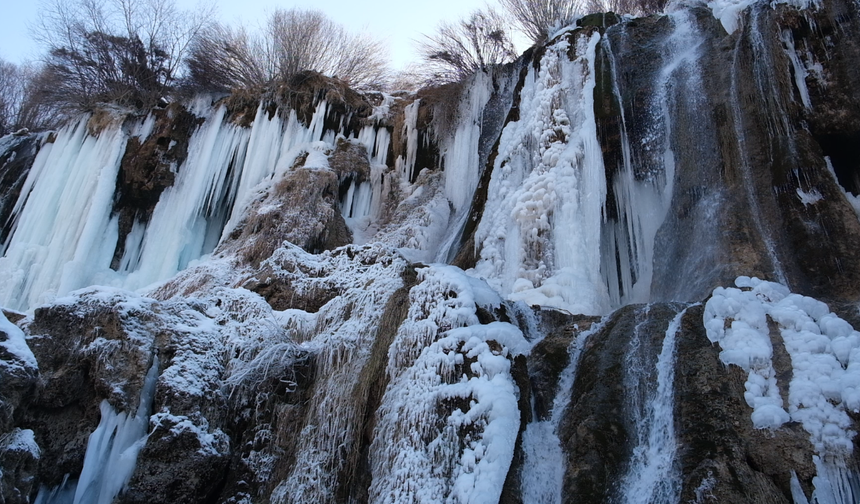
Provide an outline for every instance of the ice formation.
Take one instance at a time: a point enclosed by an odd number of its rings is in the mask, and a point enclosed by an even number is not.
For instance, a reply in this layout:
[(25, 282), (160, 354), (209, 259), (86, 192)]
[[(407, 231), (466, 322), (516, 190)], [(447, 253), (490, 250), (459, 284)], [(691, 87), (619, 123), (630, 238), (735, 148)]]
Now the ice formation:
[[(476, 242), (481, 244), (481, 255), (474, 274), (488, 279), (491, 286), (512, 300), (565, 309), (573, 313), (604, 314), (609, 308), (608, 292), (600, 274), (600, 245), (601, 213), (606, 193), (602, 154), (597, 138), (593, 102), (595, 49), (600, 38), (598, 32), (589, 36), (563, 37), (549, 45), (538, 70), (531, 68), (521, 93), (521, 119), (508, 124), (502, 132), (484, 215), (476, 234)], [(567, 57), (569, 48), (578, 56), (573, 62)]]
[[(706, 304), (704, 322), (709, 340), (721, 344), (720, 358), (724, 363), (738, 365), (749, 373), (745, 386), (745, 400), (753, 410), (752, 421), (757, 428), (776, 428), (790, 420), (800, 422), (807, 431), (817, 454), (816, 463), (819, 473), (816, 485), (818, 496), (833, 492), (845, 496), (837, 500), (822, 497), (821, 502), (846, 502), (860, 478), (857, 474), (848, 472), (843, 464), (853, 451), (854, 432), (847, 412), (860, 412), (860, 332), (855, 331), (848, 323), (831, 312), (825, 303), (812, 298), (792, 293), (783, 285), (748, 277), (738, 277), (735, 288), (717, 288)], [(791, 358), (792, 376), (790, 384), (778, 383), (773, 365), (774, 345), (783, 345)], [(788, 401), (784, 403), (779, 387), (788, 387)]]
[[(171, 169), (176, 181), (161, 194), (150, 218), (135, 220), (112, 270), (120, 234), (113, 198), (125, 142), (154, 135), (156, 117), (128, 117), (115, 111), (112, 121), (96, 133), (88, 116), (39, 141), (41, 147), (14, 208), (0, 264), (0, 305), (31, 312), (38, 307), (77, 308), (109, 307), (118, 313), (124, 341), (148, 357), (169, 338), (171, 359), (150, 366), (136, 412), (119, 412), (107, 401), (100, 403), (101, 421), (90, 437), (82, 472), (53, 490), (41, 489), (37, 504), (110, 502), (130, 480), (137, 455), (153, 432), (193, 440), (201, 460), (234, 458), (271, 502), (335, 502), (360, 469), (371, 502), (499, 502), (518, 449), (523, 458), (520, 492), (523, 502), (562, 503), (567, 466), (558, 428), (568, 410), (579, 362), (603, 322), (573, 339), (549, 419), (524, 425), (519, 445), (523, 383), (512, 363), (531, 352), (536, 315), (523, 306), (540, 306), (559, 316), (606, 314), (626, 304), (651, 302), (661, 239), (684, 241), (683, 228), (669, 229), (706, 203), (713, 222), (727, 217), (716, 210), (730, 196), (748, 211), (738, 223), (710, 222), (728, 244), (743, 250), (736, 256), (712, 243), (693, 243), (716, 259), (723, 253), (768, 269), (782, 284), (741, 276), (733, 288), (716, 288), (704, 308), (707, 337), (720, 345), (720, 359), (746, 371), (745, 396), (755, 428), (777, 430), (790, 421), (802, 424), (816, 453), (813, 502), (846, 503), (860, 493), (860, 478), (849, 466), (855, 434), (851, 415), (860, 413), (860, 334), (818, 300), (789, 292), (775, 221), (786, 216), (763, 206), (750, 131), (748, 93), (776, 97), (781, 79), (794, 91), (763, 119), (785, 137), (786, 152), (797, 154), (789, 107), (811, 113), (823, 70), (801, 38), (787, 28), (768, 41), (761, 32), (768, 6), (747, 1), (716, 0), (707, 4), (729, 35), (722, 103), (698, 96), (676, 99), (706, 87), (704, 22), (678, 3), (654, 24), (657, 59), (647, 72), (646, 90), (621, 67), (635, 28), (595, 26), (559, 30), (539, 55), (469, 78), (446, 129), (426, 120), (424, 97), (380, 94), (358, 129), (350, 130), (323, 93), (304, 114), (259, 105), (247, 127), (233, 122), (227, 107), (199, 97), (188, 109), (199, 121), (190, 136), (186, 160)], [(675, 368), (686, 304), (702, 297), (672, 295), (697, 279), (660, 270), (681, 288), (659, 299), (679, 299), (658, 351), (639, 353), (648, 343), (644, 322), (633, 327), (623, 387), (634, 428), (616, 491), (623, 502), (678, 501), (682, 488), (675, 425)], [(253, 215), (279, 221), (307, 210), (274, 190), (299, 169), (338, 178), (331, 188), (353, 244), (313, 254), (290, 242), (277, 243), (252, 266), (243, 257), (245, 244), (232, 242)], [(271, 420), (240, 446), (196, 405), (227, 397), (247, 416), (272, 381), (288, 395), (307, 385), (295, 416)], [(676, 113), (685, 106), (690, 117), (707, 111), (719, 116), (721, 158), (708, 159), (723, 184), (714, 189), (682, 172), (703, 159), (676, 150), (692, 120)], [(0, 314), (4, 365), (35, 371), (37, 364), (21, 329)], [(840, 194), (823, 186), (798, 185), (779, 190), (804, 218)], [(697, 476), (693, 496), (703, 502), (723, 483), (711, 472)], [(17, 428), (3, 443), (39, 454), (33, 431)], [(361, 169), (337, 171), (336, 152), (351, 147), (362, 154)], [(790, 356), (791, 381), (777, 379), (775, 350)], [(106, 354), (123, 345), (97, 336), (84, 350)], [(806, 502), (803, 484), (794, 472), (789, 485), (796, 503)], [(610, 120), (595, 113), (601, 92), (613, 106)], [(464, 269), (448, 265), (461, 251), (474, 253)], [(755, 237), (739, 245), (724, 237), (740, 229)], [(312, 368), (304, 385), (294, 375), (300, 366)], [(842, 190), (860, 217), (860, 198)], [(151, 412), (156, 386), (166, 399)], [(393, 316), (396, 306), (409, 307), (403, 321)], [(289, 457), (280, 458), (283, 438), (289, 438)], [(611, 149), (617, 149), (617, 166), (607, 166)], [(747, 68), (746, 51), (760, 57)], [(712, 289), (718, 275), (702, 280)], [(635, 308), (647, 318), (649, 305)]]
[[(494, 503), (498, 501), (513, 455), (519, 424), (516, 387), (511, 376), (511, 358), (529, 350), (529, 344), (515, 326), (504, 322), (479, 323), (475, 310), (481, 307), (492, 310), (502, 304), (498, 295), (485, 284), (450, 266), (433, 266), (421, 271), (422, 282), (410, 291), (410, 309), (389, 350), (387, 371), (390, 381), (377, 414), (379, 418), (371, 448), (373, 464), (370, 492), (372, 502), (444, 502)], [(441, 407), (445, 411), (443, 423), (429, 421)]]

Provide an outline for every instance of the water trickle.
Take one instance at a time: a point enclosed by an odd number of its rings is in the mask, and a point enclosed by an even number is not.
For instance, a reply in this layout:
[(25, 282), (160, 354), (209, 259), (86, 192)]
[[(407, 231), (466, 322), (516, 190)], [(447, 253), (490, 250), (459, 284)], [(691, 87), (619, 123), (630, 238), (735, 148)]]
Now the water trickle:
[(159, 359), (154, 356), (152, 365), (146, 375), (139, 399), (138, 409), (134, 415), (124, 412), (118, 412), (104, 399), (100, 405), (101, 417), (100, 423), (89, 437), (82, 470), (77, 482), (66, 480), (54, 490), (42, 487), (36, 498), (36, 504), (110, 504), (130, 480), (135, 468), (138, 454), (146, 442), (150, 416), (159, 372)]
[(635, 429), (635, 445), (629, 468), (621, 483), (621, 502), (628, 504), (640, 504), (677, 502), (679, 496), (681, 480), (675, 457), (677, 448), (674, 429), (674, 393), (675, 341), (686, 309), (679, 312), (671, 321), (665, 333), (661, 350), (656, 362), (656, 383), (651, 377), (651, 361), (648, 357), (648, 344), (642, 331), (643, 326), (648, 322), (648, 306), (636, 315), (643, 317), (635, 328), (631, 339), (626, 368), (625, 387), (630, 404), (628, 409)]
[(768, 112), (766, 126), (769, 132), (770, 138), (788, 138), (788, 148), (794, 150), (788, 118), (778, 97), (780, 93), (776, 87), (777, 78), (773, 73), (773, 65), (759, 27), (759, 15), (763, 5), (754, 5), (750, 11), (748, 26), (749, 37), (739, 37), (734, 49), (731, 73), (731, 105), (732, 117), (738, 149), (738, 158), (746, 199), (757, 234), (761, 239), (770, 260), (773, 273), (779, 283), (788, 285), (786, 274), (777, 252), (775, 240), (769, 227), (764, 223), (761, 209), (754, 182), (749, 149), (746, 144), (743, 103), (740, 79), (745, 78), (744, 66), (749, 64), (742, 54), (743, 45), (749, 41), (752, 52), (752, 70), (759, 98)]
[[(573, 386), (581, 356), (590, 336), (600, 331), (603, 327), (606, 317), (576, 337), (571, 343), (568, 350), (570, 357), (569, 363), (560, 376), (550, 418), (549, 420), (531, 422), (523, 432), (522, 447), (525, 458), (522, 475), (521, 494), (524, 503), (545, 504), (561, 504), (563, 479), (566, 468), (566, 462), (557, 431), (562, 418), (573, 394)], [(537, 418), (537, 414), (533, 411), (533, 418)]]

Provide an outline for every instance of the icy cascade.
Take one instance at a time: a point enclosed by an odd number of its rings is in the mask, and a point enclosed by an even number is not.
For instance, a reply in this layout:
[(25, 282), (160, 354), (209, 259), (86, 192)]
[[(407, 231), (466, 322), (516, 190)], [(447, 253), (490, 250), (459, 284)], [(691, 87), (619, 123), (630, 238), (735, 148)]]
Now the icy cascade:
[[(679, 496), (681, 480), (675, 456), (677, 450), (674, 427), (674, 398), (675, 342), (686, 309), (679, 312), (668, 325), (656, 365), (656, 384), (648, 380), (650, 361), (643, 359), (647, 354), (641, 331), (644, 321), (636, 325), (632, 336), (626, 365), (625, 384), (628, 400), (632, 402), (629, 409), (635, 428), (635, 445), (630, 465), (621, 483), (621, 502), (628, 504), (639, 504), (676, 502)], [(646, 321), (648, 316), (647, 304), (643, 314)]]
[(459, 104), (459, 119), (452, 135), (446, 137), (441, 147), (441, 155), (445, 173), (445, 195), (459, 214), (466, 213), (470, 204), (480, 176), (480, 168), (479, 145), (484, 109), (493, 92), (493, 78), (489, 73), (481, 71), (476, 73)]
[(453, 134), (443, 136), (440, 149), (444, 171), (444, 193), (453, 211), (445, 238), (435, 258), (439, 262), (448, 262), (456, 252), (455, 247), (459, 240), (469, 214), (470, 206), (483, 168), (480, 146), (485, 110), (494, 90), (492, 74), (482, 71), (475, 74), (459, 104), (459, 117)]
[[(307, 128), (299, 122), (293, 110), (285, 120), (278, 114), (269, 115), (261, 105), (250, 129), (228, 122), (226, 107), (210, 107), (208, 100), (200, 99), (193, 104), (190, 111), (206, 120), (190, 137), (187, 160), (176, 170), (176, 182), (162, 193), (149, 221), (136, 221), (125, 240), (124, 254), (116, 271), (110, 268), (118, 238), (118, 220), (113, 207), (115, 186), (126, 141), (133, 135), (143, 140), (153, 129), (153, 117), (137, 122), (117, 118), (95, 137), (87, 132), (88, 117), (58, 132), (54, 142), (46, 144), (37, 156), (13, 213), (14, 226), (4, 246), (5, 254), (0, 261), (0, 305), (18, 309), (27, 309), (72, 290), (93, 284), (110, 285), (134, 290), (168, 278), (186, 267), (192, 261), (211, 251), (234, 228), (257, 191), (257, 185), (290, 168), (301, 154), (332, 150), (336, 132), (325, 130), (324, 123), (328, 108), (325, 101), (320, 102)], [(378, 142), (372, 130), (364, 133), (364, 141), (377, 145), (376, 160), (384, 159), (389, 133), (381, 127)], [(368, 197), (364, 196), (364, 207), (369, 206)]]
[(352, 180), (347, 191), (341, 202), (342, 214), (353, 233), (355, 243), (362, 244), (366, 242), (369, 237), (366, 232), (374, 222), (374, 217), (379, 216), (382, 211), (383, 192), (385, 185), (383, 179), (388, 170), (387, 159), (391, 142), (391, 135), (387, 128), (380, 126), (379, 121), (389, 116), (391, 107), (397, 98), (389, 95), (384, 95), (382, 104), (375, 108), (373, 114), (370, 118), (374, 123), (366, 126), (360, 131), (356, 140), (364, 146), (370, 159), (370, 180)]
[[(720, 358), (724, 363), (738, 365), (749, 373), (745, 386), (745, 400), (753, 408), (752, 421), (757, 428), (776, 428), (790, 420), (800, 422), (808, 433), (816, 453), (815, 460), (819, 475), (812, 481), (816, 488), (812, 499), (824, 503), (855, 503), (860, 495), (860, 475), (845, 465), (853, 450), (853, 439), (856, 433), (850, 430), (851, 420), (846, 411), (860, 412), (860, 334), (845, 321), (830, 312), (826, 304), (812, 298), (792, 293), (783, 285), (754, 278), (740, 277), (736, 281), (737, 288), (717, 288), (705, 306), (704, 323), (709, 340), (721, 344)], [(778, 383), (773, 365), (774, 344), (783, 344), (791, 359), (792, 378), (789, 384)], [(788, 386), (788, 404), (783, 401), (779, 388)], [(772, 330), (769, 324), (772, 320), (776, 327)]]
[[(400, 274), (407, 264), (381, 245), (351, 247), (332, 254), (311, 255), (294, 246), (284, 245), (268, 262), (275, 275), (292, 278), (292, 287), (299, 293), (336, 289), (340, 294), (314, 313), (298, 309), (289, 309), (276, 314), (280, 325), (289, 329), (304, 350), (314, 352), (314, 383), (303, 425), (295, 443), (295, 459), (285, 479), (278, 484), (270, 497), (273, 503), (314, 503), (334, 501), (340, 473), (356, 463), (365, 411), (369, 384), (362, 382), (362, 374), (372, 356), (373, 347), (389, 297), (404, 284)], [(309, 271), (308, 277), (303, 278), (294, 270)]]
[(0, 305), (20, 310), (42, 303), (57, 293), (82, 287), (82, 277), (91, 276), (98, 268), (110, 263), (117, 237), (116, 228), (109, 225), (118, 167), (127, 135), (118, 125), (109, 126), (97, 138), (87, 133), (88, 116), (84, 116), (76, 123), (59, 130), (53, 143), (45, 144), (36, 157), (12, 214), (14, 221), (10, 235), (3, 246), (4, 254), (0, 261)]
[(603, 327), (604, 320), (594, 325), (574, 339), (568, 349), (570, 360), (567, 366), (560, 375), (550, 420), (536, 421), (529, 424), (523, 433), (522, 444), (524, 456), (521, 490), (523, 503), (546, 504), (561, 504), (563, 479), (566, 467), (566, 461), (557, 432), (562, 418), (570, 402), (573, 392), (573, 387), (580, 359), (590, 336), (599, 332)]
[(178, 169), (176, 183), (165, 190), (154, 210), (152, 219), (138, 235), (129, 235), (123, 264), (130, 264), (126, 278), (120, 278), (118, 284), (126, 289), (136, 289), (170, 277), (187, 266), (191, 261), (211, 252), (225, 234), (229, 234), (243, 214), (255, 192), (255, 186), (277, 172), (288, 170), (298, 156), (309, 151), (310, 144), (326, 136), (323, 126), (327, 106), (323, 100), (318, 106), (309, 126), (304, 128), (292, 111), (285, 121), (277, 113), (271, 116), (260, 106), (250, 130), (226, 121), (226, 107), (208, 110), (203, 106), (193, 112), (198, 115), (206, 114), (206, 122), (190, 138), (187, 161)]
[[(483, 217), (474, 239), (480, 246), (480, 257), (474, 271), (476, 275), (486, 278), (492, 287), (511, 300), (522, 300), (529, 304), (562, 308), (574, 313), (605, 313), (610, 307), (606, 286), (600, 275), (600, 232), (606, 191), (604, 169), (594, 116), (595, 50), (601, 36), (596, 32), (575, 31), (549, 43), (539, 69), (530, 68), (520, 96), (521, 119), (509, 123), (502, 132)], [(575, 53), (573, 60), (568, 56), (569, 51)]]
[(401, 183), (408, 184), (418, 175), (415, 173), (418, 149), (419, 143), (422, 139), (422, 133), (418, 130), (417, 125), (419, 108), (421, 100), (417, 99), (404, 108), (404, 118), (402, 128), (401, 135), (406, 141), (406, 150), (405, 155), (398, 157), (395, 161), (395, 171), (399, 176)]
[(693, 91), (701, 88), (700, 75), (697, 61), (702, 40), (695, 31), (692, 16), (686, 10), (668, 14), (673, 26), (671, 34), (663, 44), (664, 61), (654, 77), (654, 93), (645, 105), (637, 104), (648, 109), (647, 117), (638, 117), (638, 128), (646, 131), (639, 136), (635, 145), (631, 145), (623, 95), (635, 96), (635, 90), (620, 89), (619, 66), (627, 63), (613, 53), (612, 40), (616, 39), (626, 44), (626, 25), (617, 25), (609, 28), (599, 47), (607, 56), (612, 94), (619, 105), (620, 121), (620, 167), (606, 167), (609, 172), (615, 171), (612, 181), (613, 201), (607, 202), (616, 208), (617, 218), (604, 222), (601, 249), (601, 270), (608, 288), (612, 306), (649, 302), (653, 272), (655, 236), (663, 223), (672, 201), (675, 175), (675, 156), (671, 146), (672, 130), (671, 89), (678, 88)]
[(100, 405), (101, 417), (100, 423), (89, 437), (83, 468), (77, 483), (65, 482), (57, 488), (50, 490), (43, 487), (36, 498), (36, 504), (110, 504), (128, 482), (135, 468), (138, 454), (146, 442), (150, 416), (158, 375), (158, 357), (153, 357), (153, 363), (146, 375), (137, 412), (132, 416), (125, 412), (118, 413), (105, 399)]
[(389, 349), (387, 371), (389, 381), (379, 409), (371, 447), (372, 477), (369, 501), (380, 503), (420, 502), (446, 502), (497, 503), (513, 457), (520, 417), (517, 402), (517, 388), (511, 375), (511, 358), (528, 351), (529, 345), (515, 325), (499, 322), (481, 325), (475, 312), (478, 306), (491, 310), (502, 305), (499, 296), (482, 281), (471, 278), (455, 267), (433, 266), (419, 271), (421, 283), (410, 290), (410, 310)]

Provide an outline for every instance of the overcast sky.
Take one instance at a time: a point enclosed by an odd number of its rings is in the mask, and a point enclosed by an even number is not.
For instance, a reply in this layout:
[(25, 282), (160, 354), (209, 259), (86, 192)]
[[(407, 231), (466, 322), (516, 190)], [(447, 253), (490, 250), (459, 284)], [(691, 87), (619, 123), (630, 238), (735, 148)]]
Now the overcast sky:
[[(301, 8), (321, 10), (332, 19), (353, 31), (367, 30), (388, 43), (393, 66), (398, 69), (415, 60), (413, 39), (418, 39), (422, 33), (432, 33), (442, 20), (453, 22), (486, 5), (486, 0), (373, 0), (367, 1), (345, 0), (300, 0), (288, 3), (265, 0), (223, 0), (217, 3), (220, 20), (228, 24), (235, 25), (242, 23), (253, 28), (265, 19), (266, 14), (277, 8), (289, 9), (294, 6)], [(7, 2), (0, 17), (0, 58), (17, 63), (39, 56), (39, 50), (32, 41), (28, 26), (34, 23), (42, 0), (13, 0)], [(182, 9), (190, 9), (197, 4), (197, 0), (176, 0)]]

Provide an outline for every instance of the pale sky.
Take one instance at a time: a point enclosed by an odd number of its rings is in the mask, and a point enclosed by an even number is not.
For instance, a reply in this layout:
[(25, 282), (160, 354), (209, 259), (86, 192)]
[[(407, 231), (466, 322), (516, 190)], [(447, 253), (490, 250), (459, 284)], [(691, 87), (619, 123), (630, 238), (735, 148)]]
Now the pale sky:
[[(223, 0), (217, 3), (221, 22), (231, 25), (243, 23), (250, 29), (263, 22), (269, 12), (278, 8), (288, 9), (294, 7), (320, 10), (333, 20), (353, 31), (366, 30), (387, 43), (393, 67), (399, 69), (416, 60), (413, 39), (419, 39), (422, 33), (431, 34), (441, 21), (455, 22), (473, 11), (486, 5), (486, 0), (425, 0), (421, 1), (395, 0), (374, 0), (361, 2), (353, 0), (299, 0), (288, 3), (265, 0)], [(28, 26), (35, 22), (41, 0), (11, 0), (3, 9), (3, 15), (0, 19), (0, 58), (17, 64), (40, 55), (39, 48), (32, 42)], [(196, 0), (176, 0), (180, 8), (189, 9), (198, 4)]]

